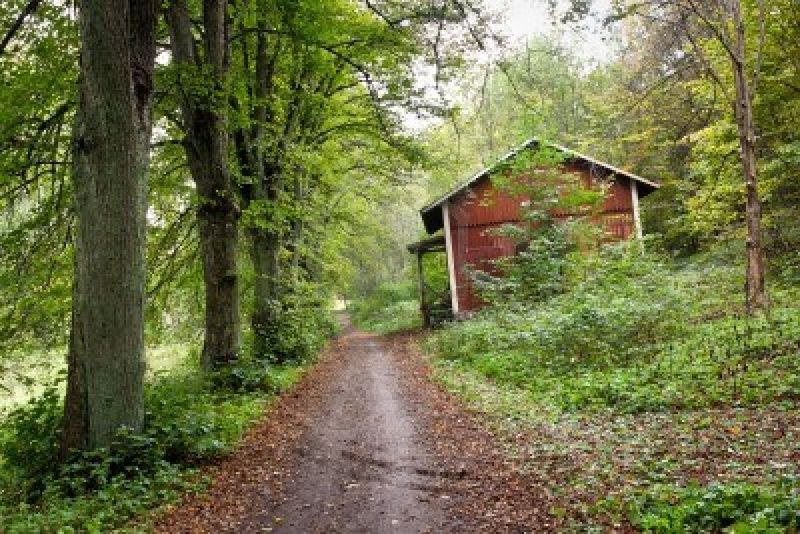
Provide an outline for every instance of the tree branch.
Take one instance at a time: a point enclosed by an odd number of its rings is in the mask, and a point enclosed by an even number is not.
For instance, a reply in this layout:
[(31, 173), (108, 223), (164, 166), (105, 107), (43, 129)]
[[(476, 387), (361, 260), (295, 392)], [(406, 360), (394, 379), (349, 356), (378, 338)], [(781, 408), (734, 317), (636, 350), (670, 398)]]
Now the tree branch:
[(7, 47), (12, 40), (23, 25), (27, 17), (31, 16), (38, 8), (41, 3), (41, 0), (30, 0), (15, 20), (0, 42), (0, 57), (4, 54)]

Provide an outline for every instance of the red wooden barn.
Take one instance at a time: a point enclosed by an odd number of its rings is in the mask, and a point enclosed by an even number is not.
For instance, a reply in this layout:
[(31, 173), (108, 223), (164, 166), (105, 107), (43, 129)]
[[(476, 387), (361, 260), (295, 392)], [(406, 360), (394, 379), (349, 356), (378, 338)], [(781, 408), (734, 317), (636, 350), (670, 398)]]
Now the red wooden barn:
[[(443, 235), (409, 245), (408, 250), (417, 255), (420, 284), (420, 297), (423, 315), (429, 323), (430, 303), (426, 302), (425, 286), (422, 268), (422, 255), (428, 252), (446, 251), (449, 276), (450, 296), (452, 312), (456, 316), (479, 308), (482, 304), (473, 291), (469, 270), (492, 272), (491, 260), (515, 254), (515, 244), (508, 238), (499, 236), (491, 230), (521, 220), (521, 207), (526, 198), (505, 193), (492, 184), (492, 167), (481, 171), (422, 209), (421, 214), (426, 231), (432, 235), (444, 229)], [(584, 186), (606, 184), (606, 193), (600, 222), (610, 239), (641, 238), (639, 199), (658, 189), (659, 184), (561, 146), (548, 143), (548, 147), (563, 154), (560, 172), (577, 174)], [(521, 151), (538, 149), (540, 142), (533, 138), (504, 157), (499, 163), (510, 163)]]

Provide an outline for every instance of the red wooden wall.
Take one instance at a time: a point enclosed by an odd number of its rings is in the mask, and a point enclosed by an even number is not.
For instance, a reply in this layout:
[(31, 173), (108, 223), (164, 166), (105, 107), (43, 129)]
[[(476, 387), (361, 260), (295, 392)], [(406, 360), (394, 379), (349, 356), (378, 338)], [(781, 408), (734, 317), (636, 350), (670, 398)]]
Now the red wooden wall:
[[(475, 310), (481, 307), (482, 303), (474, 293), (468, 269), (477, 270), (497, 275), (491, 260), (515, 254), (514, 243), (508, 238), (494, 235), (494, 230), (506, 224), (521, 221), (520, 206), (529, 199), (520, 196), (514, 197), (492, 186), (491, 179), (487, 177), (480, 180), (461, 193), (449, 200), (450, 233), (458, 293), (459, 312)], [(633, 207), (630, 179), (618, 177), (610, 185), (603, 205), (602, 222), (604, 231), (610, 239), (619, 240), (628, 239), (634, 232)], [(581, 163), (568, 163), (562, 171), (580, 174), (581, 182), (588, 187), (604, 178), (594, 168)], [(571, 214), (557, 212), (553, 215), (566, 217)]]

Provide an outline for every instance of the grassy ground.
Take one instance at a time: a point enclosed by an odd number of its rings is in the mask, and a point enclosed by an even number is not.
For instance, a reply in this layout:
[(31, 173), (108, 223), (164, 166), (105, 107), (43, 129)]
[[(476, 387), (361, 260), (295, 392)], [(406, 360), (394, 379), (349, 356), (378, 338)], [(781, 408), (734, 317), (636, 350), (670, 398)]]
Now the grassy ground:
[[(800, 460), (800, 416), (798, 403), (787, 401), (746, 408), (735, 407), (627, 414), (582, 412), (547, 414), (545, 407), (521, 387), (497, 385), (475, 370), (439, 362), (436, 373), (446, 388), (465, 399), (470, 407), (487, 415), (500, 434), (507, 436), (510, 453), (525, 458), (527, 466), (553, 493), (562, 497), (563, 507), (551, 510), (553, 514), (570, 516), (577, 530), (594, 527), (600, 530), (633, 522), (643, 529), (647, 523), (636, 515), (657, 515), (647, 521), (662, 521), (667, 514), (658, 512), (658, 503), (679, 504), (683, 496), (682, 488), (749, 483), (769, 492), (797, 474)], [(659, 528), (649, 526), (646, 530), (660, 532), (690, 532), (693, 527), (674, 521)], [(637, 512), (638, 503), (646, 502), (653, 497), (652, 511)], [(729, 524), (730, 516), (718, 517), (720, 525)], [(698, 533), (714, 530), (696, 525)], [(739, 532), (759, 531), (740, 527)], [(796, 488), (792, 502), (798, 503)], [(709, 501), (709, 510), (718, 504)]]
[(773, 308), (769, 316), (750, 321), (741, 314), (739, 268), (707, 260), (678, 266), (649, 259), (629, 260), (617, 258), (590, 265), (590, 275), (568, 293), (536, 305), (500, 307), (432, 335), (425, 344), (443, 384), (489, 418), (508, 439), (509, 451), (524, 458), (528, 467), (564, 503), (550, 512), (569, 519), (577, 531), (605, 530), (626, 525), (653, 532), (784, 532), (800, 526), (800, 315), (795, 287), (772, 288)]

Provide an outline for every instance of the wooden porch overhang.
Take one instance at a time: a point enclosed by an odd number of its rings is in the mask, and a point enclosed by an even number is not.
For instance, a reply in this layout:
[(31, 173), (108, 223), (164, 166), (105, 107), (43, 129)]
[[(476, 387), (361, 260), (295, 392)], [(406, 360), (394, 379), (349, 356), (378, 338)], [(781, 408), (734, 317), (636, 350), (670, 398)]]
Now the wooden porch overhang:
[(446, 245), (445, 236), (436, 236), (414, 243), (410, 244), (406, 247), (408, 251), (413, 254), (423, 254), (429, 252), (444, 252), (446, 249)]
[(451, 314), (446, 311), (444, 313), (437, 313), (436, 307), (429, 300), (430, 290), (425, 280), (425, 275), (423, 265), (423, 256), (428, 253), (446, 252), (446, 236), (440, 235), (407, 245), (407, 250), (416, 256), (416, 261), (420, 307), (420, 311), (423, 317), (424, 325), (429, 328), (439, 320), (448, 318)]

